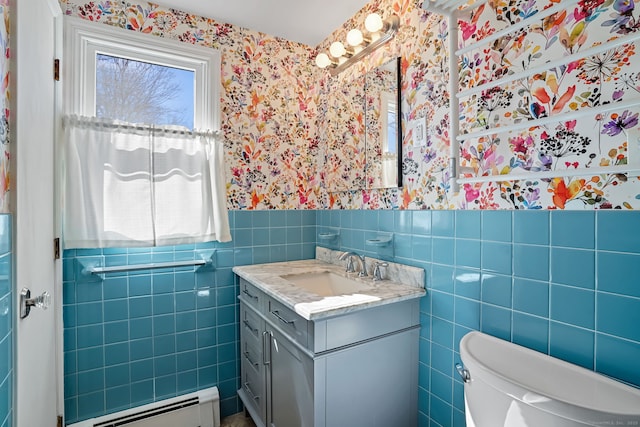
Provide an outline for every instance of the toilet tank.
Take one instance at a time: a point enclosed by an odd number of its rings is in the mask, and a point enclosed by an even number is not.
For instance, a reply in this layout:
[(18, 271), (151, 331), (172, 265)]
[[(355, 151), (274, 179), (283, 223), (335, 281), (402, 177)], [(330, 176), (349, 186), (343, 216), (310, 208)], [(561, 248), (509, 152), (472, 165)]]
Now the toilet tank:
[(518, 345), (478, 332), (470, 332), (460, 341), (460, 355), (469, 377), (464, 386), (467, 427), (540, 427), (544, 426), (563, 427), (590, 426), (640, 426), (640, 390), (586, 369)]

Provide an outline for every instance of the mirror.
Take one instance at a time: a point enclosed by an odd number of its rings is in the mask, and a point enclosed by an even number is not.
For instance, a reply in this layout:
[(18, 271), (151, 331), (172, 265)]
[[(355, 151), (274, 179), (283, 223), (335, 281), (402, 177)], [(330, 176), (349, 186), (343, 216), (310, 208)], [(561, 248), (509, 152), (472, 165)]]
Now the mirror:
[(324, 174), (323, 179), (327, 189), (331, 192), (345, 191), (365, 188), (366, 147), (365, 142), (365, 76), (360, 76), (354, 80), (346, 82), (336, 89), (331, 91), (327, 111), (327, 124), (326, 133), (328, 144), (325, 156)]
[(386, 63), (367, 73), (365, 77), (365, 112), (366, 124), (365, 129), (366, 153), (366, 161), (365, 172), (367, 189), (402, 187), (401, 156), (400, 107), (400, 57)]
[(400, 187), (402, 178), (401, 167), (401, 141), (400, 122), (401, 118), (400, 103), (400, 58), (396, 58), (344, 84), (332, 91), (327, 106), (327, 126), (325, 130), (328, 143), (323, 174), (324, 183), (329, 192), (346, 191), (350, 190)]

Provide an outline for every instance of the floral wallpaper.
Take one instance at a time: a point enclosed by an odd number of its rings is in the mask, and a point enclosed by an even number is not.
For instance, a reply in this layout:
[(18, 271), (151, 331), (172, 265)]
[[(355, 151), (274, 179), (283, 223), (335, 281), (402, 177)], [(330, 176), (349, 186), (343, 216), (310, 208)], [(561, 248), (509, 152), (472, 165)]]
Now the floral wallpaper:
[[(318, 50), (327, 50), (332, 41), (346, 39), (346, 32), (352, 28), (362, 28), (364, 19), (369, 13), (378, 12), (385, 18), (393, 13), (400, 17), (400, 29), (392, 40), (358, 63), (332, 78), (326, 73), (318, 108), (318, 126), (320, 130), (329, 121), (334, 113), (328, 107), (338, 88), (369, 71), (396, 57), (401, 57), (402, 83), (403, 167), (403, 189), (370, 189), (333, 192), (323, 187), (321, 194), (323, 205), (330, 209), (395, 209), (455, 208), (452, 198), (453, 194), (448, 190), (449, 178), (446, 167), (448, 160), (448, 64), (446, 48), (447, 29), (438, 16), (430, 14), (421, 9), (421, 0), (381, 0), (371, 2), (320, 45)], [(429, 140), (426, 147), (414, 147), (411, 133), (407, 125), (408, 121), (426, 116), (430, 125)], [(329, 144), (324, 134), (319, 133), (322, 146)], [(341, 114), (348, 114), (349, 109), (345, 108)]]
[(332, 88), (332, 96), (328, 98), (326, 104), (325, 125), (320, 127), (319, 132), (320, 136), (325, 143), (319, 159), (321, 167), (321, 186), (331, 192), (347, 191), (351, 189), (365, 188), (367, 151), (367, 146), (365, 136), (365, 122), (366, 118), (365, 109), (365, 75), (359, 75), (342, 85)]
[(320, 207), (316, 194), (320, 177), (315, 160), (318, 153), (318, 145), (315, 119), (319, 79), (313, 66), (314, 51), (307, 46), (266, 35), (258, 32), (141, 1), (95, 1), (61, 0), (61, 5), (66, 14), (101, 23), (221, 50), (222, 55), (221, 122), (226, 140), (227, 183), (228, 205), (229, 209), (314, 209)]
[[(461, 84), (463, 90), (532, 69), (536, 72), (503, 85), (493, 86), (471, 96), (463, 97), (461, 104), (462, 133), (473, 132), (558, 116), (558, 120), (544, 125), (533, 124), (519, 131), (499, 133), (465, 140), (461, 148), (461, 165), (472, 169), (473, 176), (546, 171), (557, 171), (619, 165), (640, 165), (640, 159), (631, 155), (633, 147), (637, 151), (639, 128), (640, 85), (638, 81), (640, 60), (635, 54), (635, 42), (623, 43), (599, 53), (581, 53), (631, 33), (632, 8), (620, 2), (599, 1), (581, 1), (573, 8), (556, 13), (516, 32), (473, 50), (462, 57)], [(592, 206), (598, 208), (623, 207), (631, 209), (633, 201), (620, 189), (628, 189), (627, 180), (638, 181), (635, 177), (611, 174), (572, 178), (558, 178), (517, 183), (499, 183), (500, 196), (516, 208), (573, 207)], [(489, 28), (483, 34), (490, 35), (493, 21), (509, 19), (494, 10), (498, 2), (491, 2), (475, 10), (470, 19), (472, 27)], [(593, 107), (597, 112), (582, 117), (562, 119), (566, 114)], [(558, 66), (540, 71), (536, 68), (546, 61), (566, 57)], [(461, 33), (463, 43), (473, 42), (472, 30), (467, 25)], [(471, 185), (464, 188), (466, 203), (476, 203)], [(634, 101), (639, 105), (614, 107)], [(598, 111), (601, 106), (607, 106), (606, 111)], [(534, 12), (522, 10), (522, 14)]]
[(9, 0), (0, 0), (0, 15), (3, 19), (0, 23), (0, 76), (1, 80), (0, 99), (0, 213), (10, 213), (10, 171), (9, 167), (10, 159), (10, 151), (9, 144), (10, 140), (9, 125), (10, 110), (9, 108), (10, 92), (9, 88), (10, 76), (9, 65), (10, 57), (9, 38), (10, 34), (9, 5)]
[[(459, 22), (460, 48), (471, 47), (459, 58), (461, 135), (471, 134), (458, 145), (464, 177), (529, 173), (526, 180), (463, 184), (457, 192), (451, 185), (449, 165), (449, 62), (447, 22), (440, 16), (421, 9), (422, 0), (373, 0), (315, 49), (242, 28), (144, 2), (129, 2), (60, 0), (67, 14), (98, 22), (214, 48), (222, 51), (222, 127), (226, 136), (228, 207), (234, 209), (598, 209), (614, 208), (635, 209), (640, 205), (636, 175), (591, 173), (587, 169), (640, 164), (638, 148), (640, 87), (635, 41), (640, 20), (634, 2), (618, 0), (582, 0), (563, 9), (557, 0), (492, 0), (466, 13)], [(353, 82), (372, 69), (395, 57), (402, 57), (403, 188), (359, 191), (366, 150), (359, 145), (365, 118), (348, 114), (353, 104), (362, 101)], [(393, 41), (335, 77), (313, 65), (314, 55), (335, 40), (344, 40), (348, 29), (361, 26), (367, 14), (375, 11), (400, 16), (401, 26)], [(427, 118), (429, 139), (424, 147), (413, 143), (410, 121)], [(524, 28), (480, 45), (471, 45), (531, 16)], [(558, 12), (546, 18), (535, 18), (549, 7), (558, 7)], [(564, 170), (584, 170), (584, 176), (562, 177)], [(601, 52), (591, 50), (613, 40), (615, 44)], [(558, 177), (537, 177), (535, 172), (557, 172)], [(595, 107), (593, 114), (574, 114)], [(490, 82), (507, 79), (493, 87)], [(548, 70), (543, 64), (555, 61)]]
[[(470, 209), (569, 209), (612, 208), (633, 209), (639, 206), (638, 176), (620, 174), (586, 173), (578, 177), (561, 177), (564, 170), (631, 165), (638, 169), (639, 105), (640, 86), (639, 59), (636, 54), (634, 34), (640, 26), (633, 2), (606, 0), (583, 0), (546, 18), (535, 19), (535, 14), (559, 3), (554, 1), (493, 0), (466, 13), (459, 22), (460, 48), (464, 48), (528, 17), (534, 17), (529, 26), (469, 50), (459, 60), (461, 98), (460, 102), (461, 134), (524, 123), (521, 129), (468, 138), (460, 144), (460, 162), (465, 177), (557, 171), (558, 177), (538, 178), (534, 175), (524, 180), (464, 184), (456, 194), (450, 186), (449, 155), (449, 116), (447, 21), (421, 9), (422, 0), (381, 0), (372, 2), (324, 42), (323, 49), (332, 41), (344, 39), (347, 29), (359, 27), (368, 13), (376, 10), (383, 15), (399, 14), (402, 24), (400, 34), (385, 47), (325, 85), (327, 98), (333, 98), (333, 87), (395, 56), (402, 56), (404, 151), (403, 161), (404, 187), (398, 190), (369, 190), (322, 194), (325, 204), (331, 208)], [(414, 146), (408, 121), (426, 116), (428, 123), (428, 144), (423, 147)], [(529, 76), (491, 87), (490, 82), (533, 69)], [(602, 53), (589, 50), (613, 40), (618, 44)], [(574, 117), (570, 114), (589, 108), (602, 108), (591, 114)], [(552, 69), (544, 69), (544, 62), (560, 61)], [(320, 103), (320, 123), (328, 117)], [(525, 125), (535, 119), (545, 119), (548, 123)]]

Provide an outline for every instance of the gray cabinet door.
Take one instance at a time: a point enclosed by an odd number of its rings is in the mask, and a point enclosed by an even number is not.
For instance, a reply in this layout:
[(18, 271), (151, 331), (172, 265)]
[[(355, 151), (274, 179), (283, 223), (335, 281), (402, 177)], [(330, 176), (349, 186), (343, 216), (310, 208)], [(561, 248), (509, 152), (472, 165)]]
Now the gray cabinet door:
[(270, 367), (268, 413), (271, 427), (313, 427), (313, 360), (297, 348), (283, 336), (276, 331), (271, 332)]
[(413, 427), (417, 426), (418, 354), (418, 329), (413, 329), (390, 335), (342, 350), (335, 351), (325, 356), (324, 374), (326, 379), (324, 388), (326, 407), (326, 427)]

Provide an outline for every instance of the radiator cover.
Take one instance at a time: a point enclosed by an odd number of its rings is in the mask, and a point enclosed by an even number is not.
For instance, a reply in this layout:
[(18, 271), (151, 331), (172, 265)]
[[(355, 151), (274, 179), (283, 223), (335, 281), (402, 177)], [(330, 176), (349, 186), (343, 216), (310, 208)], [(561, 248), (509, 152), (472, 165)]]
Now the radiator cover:
[(125, 410), (97, 418), (88, 419), (67, 427), (172, 427), (178, 426), (183, 427), (220, 427), (219, 394), (217, 387), (207, 389), (192, 393)]

